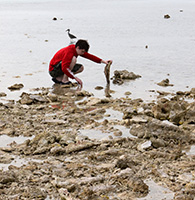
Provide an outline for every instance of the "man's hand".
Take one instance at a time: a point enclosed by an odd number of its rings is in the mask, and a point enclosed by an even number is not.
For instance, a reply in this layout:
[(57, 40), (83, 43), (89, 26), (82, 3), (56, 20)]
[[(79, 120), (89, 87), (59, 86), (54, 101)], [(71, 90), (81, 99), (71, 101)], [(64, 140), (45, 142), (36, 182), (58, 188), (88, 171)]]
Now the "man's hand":
[(80, 83), (81, 89), (83, 85), (83, 84), (81, 80), (77, 77), (75, 77), (75, 81), (76, 80), (79, 85)]
[(112, 64), (112, 60), (105, 60), (107, 61), (101, 60), (101, 63), (108, 64), (110, 61)]

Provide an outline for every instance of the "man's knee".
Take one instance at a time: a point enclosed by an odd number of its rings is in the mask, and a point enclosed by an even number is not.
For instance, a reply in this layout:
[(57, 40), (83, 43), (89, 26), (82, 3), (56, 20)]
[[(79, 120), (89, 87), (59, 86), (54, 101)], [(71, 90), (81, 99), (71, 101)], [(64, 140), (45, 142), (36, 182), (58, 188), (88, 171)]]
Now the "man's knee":
[(71, 64), (72, 62), (75, 66), (77, 59), (74, 55), (71, 62)]
[(70, 64), (70, 69), (72, 70), (76, 63), (77, 59), (74, 55)]
[(82, 65), (80, 68), (79, 72), (82, 72), (84, 70), (84, 66)]

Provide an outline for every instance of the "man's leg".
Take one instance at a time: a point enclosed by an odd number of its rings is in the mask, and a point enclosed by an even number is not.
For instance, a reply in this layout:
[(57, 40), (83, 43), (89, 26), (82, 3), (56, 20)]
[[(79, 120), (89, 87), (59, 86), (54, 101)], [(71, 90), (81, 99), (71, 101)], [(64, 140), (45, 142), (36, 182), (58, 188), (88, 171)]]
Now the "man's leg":
[(80, 64), (78, 64), (76, 63), (77, 59), (76, 57), (73, 57), (72, 64), (71, 62), (70, 69), (73, 73), (73, 74), (77, 74), (82, 72), (84, 70), (84, 66)]
[[(72, 69), (76, 63), (77, 59), (75, 56), (72, 58), (72, 60), (69, 67), (70, 69), (71, 71)], [(63, 74), (61, 78), (60, 76), (62, 82), (65, 83), (69, 82), (68, 76), (65, 74), (64, 75)]]
[[(75, 67), (77, 59), (74, 55), (74, 57), (72, 59), (70, 66), (71, 67), (69, 67), (73, 74), (77, 74), (82, 72), (84, 69), (84, 67), (82, 65), (78, 64), (79, 66), (78, 70), (77, 68), (75, 72)], [(60, 80), (64, 83), (70, 82), (69, 81), (68, 76), (65, 74), (64, 73), (62, 80)]]

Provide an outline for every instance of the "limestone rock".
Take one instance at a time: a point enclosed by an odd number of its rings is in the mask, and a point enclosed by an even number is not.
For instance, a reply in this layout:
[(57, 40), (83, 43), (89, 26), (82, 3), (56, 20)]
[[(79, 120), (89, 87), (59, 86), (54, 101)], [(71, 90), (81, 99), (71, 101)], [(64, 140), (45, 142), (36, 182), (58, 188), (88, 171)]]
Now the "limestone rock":
[(130, 80), (134, 80), (141, 77), (140, 75), (137, 75), (132, 72), (128, 72), (127, 70), (115, 70), (114, 72), (114, 76), (112, 77), (114, 85), (115, 84), (119, 84), (119, 85), (123, 84), (124, 81), (122, 80), (126, 79)]
[(7, 94), (3, 92), (0, 92), (0, 97), (4, 97), (8, 95)]
[(133, 192), (139, 193), (146, 194), (149, 192), (149, 186), (147, 184), (146, 185), (142, 179), (138, 178), (134, 177), (136, 178), (131, 178), (128, 183), (130, 188), (132, 188)]
[(1, 172), (0, 170), (0, 182), (1, 184), (5, 184), (13, 182), (16, 182), (17, 180), (17, 179), (13, 173), (5, 172)]
[(162, 82), (157, 83), (157, 85), (166, 87), (167, 86), (172, 86), (174, 85), (169, 83), (169, 79), (165, 79), (165, 80), (160, 81)]
[(7, 88), (10, 90), (18, 90), (24, 87), (24, 85), (20, 83), (21, 84), (15, 84)]
[(165, 19), (169, 19), (170, 17), (171, 16), (167, 14), (165, 15), (164, 16)]

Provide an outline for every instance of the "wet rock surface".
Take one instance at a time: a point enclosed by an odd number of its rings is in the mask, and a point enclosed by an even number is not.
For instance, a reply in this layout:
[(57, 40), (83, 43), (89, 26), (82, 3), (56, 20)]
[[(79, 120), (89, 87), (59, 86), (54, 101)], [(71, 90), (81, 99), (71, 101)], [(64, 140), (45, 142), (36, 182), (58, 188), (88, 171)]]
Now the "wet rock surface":
[(14, 90), (18, 90), (24, 87), (24, 85), (22, 83), (18, 84), (17, 83), (13, 85), (8, 87), (9, 90), (13, 91)]
[(114, 84), (116, 84), (120, 85), (124, 83), (124, 80), (134, 80), (141, 77), (141, 76), (134, 73), (135, 72), (130, 72), (126, 70), (115, 70), (114, 72), (114, 76), (112, 78)]
[[(47, 88), (43, 89), (36, 94), (23, 93), (18, 102), (6, 104), (0, 103), (0, 135), (7, 135), (11, 137), (23, 136), (27, 137), (35, 136), (21, 143), (12, 142), (9, 146), (0, 147), (0, 164), (8, 164), (8, 170), (0, 170), (0, 199), (52, 199), (97, 200), (110, 199), (114, 200), (125, 199), (137, 199), (148, 196), (149, 190), (146, 180), (151, 179), (157, 183), (170, 189), (174, 194), (174, 199), (193, 199), (194, 195), (195, 165), (195, 154), (188, 155), (185, 151), (195, 144), (195, 105), (194, 101), (195, 95), (194, 89), (174, 94), (171, 99), (166, 98), (160, 94), (156, 102), (146, 103), (142, 99), (118, 98), (97, 98), (86, 91), (73, 92), (69, 89), (64, 93), (60, 94), (52, 93)], [(80, 130), (100, 131), (106, 136), (100, 140), (94, 139), (80, 134)], [(13, 160), (15, 156), (31, 160), (25, 164), (20, 166), (9, 165)], [(108, 109), (122, 113), (121, 118), (114, 119), (105, 114)], [(121, 126), (129, 131), (129, 137), (124, 137)], [(113, 137), (105, 137), (112, 133)]]
[(166, 87), (167, 86), (173, 86), (173, 84), (168, 83), (170, 82), (169, 79), (165, 79), (161, 81), (162, 82), (157, 83), (157, 85)]

